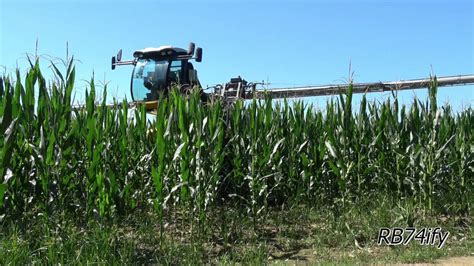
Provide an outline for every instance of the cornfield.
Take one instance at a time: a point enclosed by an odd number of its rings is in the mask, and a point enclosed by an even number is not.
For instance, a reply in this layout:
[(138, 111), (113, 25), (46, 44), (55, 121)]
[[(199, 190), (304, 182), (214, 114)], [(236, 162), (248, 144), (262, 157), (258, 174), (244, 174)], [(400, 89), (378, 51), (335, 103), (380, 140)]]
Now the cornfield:
[(358, 110), (354, 110), (351, 89), (345, 94), (328, 101), (324, 109), (320, 110), (302, 102), (274, 102), (270, 99), (239, 102), (229, 107), (218, 101), (203, 105), (197, 92), (185, 97), (175, 90), (169, 97), (160, 99), (155, 119), (148, 121), (144, 107), (130, 109), (124, 101), (113, 107), (106, 105), (106, 88), (99, 103), (94, 79), (89, 82), (84, 108), (74, 108), (71, 103), (75, 79), (75, 68), (71, 62), (63, 74), (53, 65), (54, 80), (46, 81), (36, 60), (23, 79), (18, 70), (15, 78), (5, 76), (0, 87), (0, 215), (12, 219), (28, 212), (41, 213), (71, 213), (91, 217), (115, 217), (141, 210), (153, 210), (163, 219), (185, 209), (200, 224), (205, 224), (206, 217), (217, 207), (232, 203), (246, 210), (256, 226), (270, 207), (303, 203), (334, 212), (368, 199), (376, 200), (382, 198), (395, 202), (408, 199), (431, 213), (470, 214), (474, 197), (474, 114), (471, 107), (455, 114), (448, 105), (436, 106), (436, 81), (434, 77), (427, 101), (415, 99), (410, 107), (400, 105), (395, 96), (381, 103), (368, 102), (364, 96)]

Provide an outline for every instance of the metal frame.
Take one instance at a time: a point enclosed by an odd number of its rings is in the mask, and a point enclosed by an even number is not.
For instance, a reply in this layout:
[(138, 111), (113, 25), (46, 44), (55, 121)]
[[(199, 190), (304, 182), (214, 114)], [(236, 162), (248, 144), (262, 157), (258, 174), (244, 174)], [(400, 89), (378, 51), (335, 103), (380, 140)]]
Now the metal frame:
[[(257, 98), (264, 98), (266, 94), (274, 98), (308, 97), (317, 96), (337, 95), (345, 92), (348, 88), (349, 84), (341, 85), (329, 84), (331, 85), (301, 87), (285, 88), (277, 88), (269, 90), (257, 90), (253, 96)], [(362, 83), (352, 83), (353, 94), (362, 93), (382, 92), (428, 88), (433, 81), (434, 76), (429, 78), (384, 82)], [(473, 85), (474, 83), (474, 75), (458, 75), (456, 76), (451, 76), (437, 77), (436, 79), (438, 87), (454, 86)]]

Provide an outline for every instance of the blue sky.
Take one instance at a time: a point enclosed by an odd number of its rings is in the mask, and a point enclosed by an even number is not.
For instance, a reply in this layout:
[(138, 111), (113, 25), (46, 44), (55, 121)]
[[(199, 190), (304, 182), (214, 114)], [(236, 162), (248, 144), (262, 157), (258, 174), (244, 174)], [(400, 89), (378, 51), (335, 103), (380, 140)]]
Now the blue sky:
[[(78, 83), (77, 93), (82, 95), (86, 83), (81, 80), (90, 80), (93, 71), (97, 79), (109, 81), (109, 96), (118, 98), (129, 97), (131, 66), (120, 67), (112, 72), (109, 59), (122, 47), (125, 59), (132, 58), (133, 50), (164, 45), (172, 45), (186, 48), (190, 40), (204, 49), (203, 62), (195, 64), (203, 86), (226, 82), (232, 77), (239, 75), (250, 81), (268, 81), (275, 87), (338, 83), (348, 77), (349, 62), (351, 61), (355, 82), (385, 81), (426, 77), (432, 72), (439, 76), (474, 73), (474, 12), (473, 1), (468, 0), (374, 1), (195, 1), (96, 1), (80, 0), (66, 1), (52, 0), (46, 1), (0, 0), (0, 72), (12, 73), (17, 66), (24, 70), (26, 66), (25, 53), (34, 53), (36, 38), (39, 43), (38, 54), (65, 58), (67, 41), (69, 45), (69, 53), (79, 60), (76, 64)], [(448, 101), (458, 108), (474, 104), (474, 86), (440, 89), (439, 98), (441, 103)], [(407, 101), (416, 94), (412, 91), (401, 93), (402, 100)], [(380, 95), (371, 95), (371, 99), (383, 99), (386, 94)], [(425, 98), (425, 90), (415, 93), (421, 98)]]

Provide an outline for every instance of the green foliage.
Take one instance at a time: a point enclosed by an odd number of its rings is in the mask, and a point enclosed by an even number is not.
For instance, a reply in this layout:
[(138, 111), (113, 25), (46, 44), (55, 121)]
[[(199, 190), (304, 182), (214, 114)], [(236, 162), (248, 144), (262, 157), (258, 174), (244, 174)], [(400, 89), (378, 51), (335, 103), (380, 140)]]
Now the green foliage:
[(185, 208), (199, 232), (206, 230), (208, 215), (220, 204), (235, 203), (246, 209), (256, 230), (269, 207), (301, 203), (332, 211), (336, 218), (344, 209), (372, 198), (387, 198), (396, 202), (411, 202), (429, 212), (455, 214), (471, 212), (473, 199), (474, 161), (474, 114), (472, 108), (454, 114), (448, 106), (436, 108), (436, 79), (430, 90), (429, 102), (414, 101), (411, 107), (399, 107), (397, 99), (378, 104), (362, 100), (358, 113), (352, 110), (352, 89), (335, 101), (329, 101), (324, 112), (300, 102), (291, 105), (286, 101), (277, 104), (269, 99), (247, 103), (239, 102), (230, 107), (218, 101), (202, 105), (197, 91), (187, 96), (181, 95), (177, 90), (159, 101), (155, 119), (149, 122), (143, 106), (131, 108), (125, 102), (111, 106), (105, 105), (106, 87), (101, 102), (97, 102), (95, 80), (90, 81), (84, 108), (75, 108), (70, 104), (76, 70), (70, 62), (64, 75), (53, 64), (53, 72), (58, 79), (48, 85), (41, 73), (38, 60), (30, 68), (23, 83), (18, 71), (14, 83), (9, 76), (3, 78), (0, 93), (0, 153), (0, 214), (12, 220), (26, 212), (49, 213), (67, 212), (93, 217), (114, 217), (153, 207), (161, 219), (161, 230), (165, 230), (164, 219)]

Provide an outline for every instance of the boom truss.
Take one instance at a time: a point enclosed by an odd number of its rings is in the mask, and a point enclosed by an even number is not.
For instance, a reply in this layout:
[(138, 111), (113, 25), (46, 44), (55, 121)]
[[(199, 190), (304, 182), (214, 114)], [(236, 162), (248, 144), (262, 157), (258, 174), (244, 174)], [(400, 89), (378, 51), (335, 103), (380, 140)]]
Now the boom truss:
[[(284, 98), (296, 98), (335, 95), (347, 92), (349, 84), (333, 84), (318, 86), (312, 86), (268, 89), (266, 90), (260, 90), (256, 89), (258, 83), (249, 83), (239, 77), (230, 80), (231, 82), (221, 85), (214, 86), (214, 93), (213, 95), (224, 99), (225, 101), (230, 102), (241, 99), (264, 98), (266, 94), (273, 99)], [(383, 82), (361, 83), (353, 83), (353, 93), (369, 93), (419, 89), (424, 88), (428, 88), (433, 81), (433, 78), (426, 78), (422, 79), (418, 79)], [(437, 87), (457, 86), (474, 85), (474, 75), (459, 75), (453, 76), (436, 77)]]

